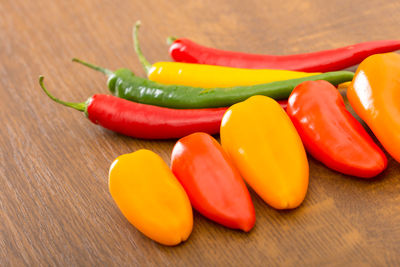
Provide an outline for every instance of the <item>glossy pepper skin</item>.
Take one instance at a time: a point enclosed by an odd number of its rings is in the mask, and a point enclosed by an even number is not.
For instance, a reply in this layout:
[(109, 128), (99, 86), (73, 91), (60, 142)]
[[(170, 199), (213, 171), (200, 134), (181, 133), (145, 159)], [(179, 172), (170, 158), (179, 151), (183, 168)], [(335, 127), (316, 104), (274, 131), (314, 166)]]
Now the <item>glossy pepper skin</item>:
[(388, 153), (397, 161), (400, 162), (400, 105), (399, 101), (400, 97), (400, 55), (393, 53), (388, 53), (384, 54), (377, 54), (369, 57), (360, 64), (353, 80), (347, 91), (347, 96), (350, 103), (354, 110), (369, 127)]
[(338, 90), (332, 85), (325, 81), (309, 81), (301, 84), (296, 87), (289, 98), (287, 112), (298, 132), (308, 152), (315, 158), (330, 168), (339, 172), (350, 175), (365, 178), (374, 177), (385, 169), (387, 165), (387, 161), (386, 157), (382, 151), (374, 142), (360, 123), (347, 111), (342, 97)]
[(240, 229), (247, 232), (254, 226), (255, 220), (255, 213), (251, 198), (246, 186), (239, 173), (218, 142), (211, 136), (205, 133), (194, 133), (179, 140), (173, 148), (171, 159), (171, 169), (184, 188), (194, 208), (206, 217), (229, 228)]
[(132, 153), (120, 156), (112, 163), (109, 173), (109, 190), (115, 202), (128, 221), (146, 236), (161, 244), (171, 246), (176, 245), (187, 239), (192, 232), (193, 222), (192, 208), (189, 200), (183, 188), (170, 170), (167, 164), (158, 155), (151, 151), (143, 149)]
[(75, 109), (84, 112), (90, 121), (105, 128), (128, 136), (145, 139), (162, 139), (179, 138), (195, 132), (201, 131), (213, 134), (219, 133), (220, 123), (227, 108), (195, 109), (186, 109), (180, 110), (160, 107), (137, 103), (123, 99), (110, 95), (96, 94), (89, 98), (86, 102), (78, 103), (73, 103), (62, 101), (56, 98), (49, 93), (44, 86), (43, 81), (44, 77), (40, 77), (39, 83), (47, 95), (53, 100), (61, 104)]
[(101, 72), (108, 76), (108, 86), (110, 91), (116, 96), (136, 102), (146, 104), (179, 109), (213, 108), (222, 107), (227, 107), (231, 105), (245, 100), (251, 96), (256, 95), (265, 95), (277, 99), (287, 99), (294, 87), (304, 81), (311, 80), (326, 80), (335, 85), (352, 80), (354, 73), (346, 71), (331, 72), (302, 78), (249, 86), (241, 86), (222, 88), (207, 88), (193, 87), (174, 85), (165, 85), (158, 83), (136, 76), (128, 69), (123, 68), (113, 72), (109, 70), (95, 66), (91, 64), (78, 59), (72, 60), (88, 67)]
[(386, 40), (365, 42), (338, 48), (302, 54), (286, 55), (263, 55), (221, 50), (203, 46), (187, 39), (176, 39), (171, 45), (169, 51), (172, 59), (178, 62), (196, 63), (201, 64), (226, 66), (239, 68), (260, 69), (280, 69), (310, 72), (324, 72), (341, 70), (359, 63), (367, 57), (374, 54), (394, 51), (400, 49), (400, 40)]
[(226, 67), (209, 65), (171, 62), (158, 62), (152, 65), (147, 60), (144, 56), (139, 45), (138, 34), (138, 30), (141, 22), (137, 22), (134, 29), (133, 36), (135, 50), (148, 76), (149, 80), (163, 84), (168, 84), (189, 86), (207, 88), (242, 86), (261, 84), (272, 82), (305, 77), (319, 74), (321, 73), (311, 73), (272, 69), (258, 69), (260, 70)]
[(287, 114), (273, 99), (263, 96), (253, 96), (247, 100), (234, 105), (228, 109), (222, 120), (220, 134), (222, 146), (239, 170), (243, 178), (264, 201), (276, 209), (290, 209), (298, 207), (304, 199), (307, 191), (309, 174), (308, 161), (302, 142)]

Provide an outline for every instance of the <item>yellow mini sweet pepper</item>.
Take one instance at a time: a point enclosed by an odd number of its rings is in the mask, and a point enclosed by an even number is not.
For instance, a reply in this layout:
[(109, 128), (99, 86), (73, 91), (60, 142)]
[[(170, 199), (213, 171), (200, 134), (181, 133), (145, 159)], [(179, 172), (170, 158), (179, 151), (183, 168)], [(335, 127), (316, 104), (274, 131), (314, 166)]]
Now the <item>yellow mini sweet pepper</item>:
[(109, 173), (109, 190), (114, 200), (121, 211), (131, 224), (132, 224), (142, 233), (155, 241), (165, 245), (176, 245), (187, 239), (192, 231), (193, 223), (193, 218), (191, 205), (188, 196), (165, 162), (158, 155), (151, 151), (143, 149), (132, 153), (120, 156), (112, 163)]
[(295, 208), (301, 204), (307, 192), (309, 171), (306, 153), (301, 140), (289, 117), (277, 102), (267, 96), (253, 96), (245, 101), (234, 105), (228, 109), (222, 120), (220, 135), (223, 148), (230, 156), (245, 180), (264, 201), (276, 209), (288, 209)]

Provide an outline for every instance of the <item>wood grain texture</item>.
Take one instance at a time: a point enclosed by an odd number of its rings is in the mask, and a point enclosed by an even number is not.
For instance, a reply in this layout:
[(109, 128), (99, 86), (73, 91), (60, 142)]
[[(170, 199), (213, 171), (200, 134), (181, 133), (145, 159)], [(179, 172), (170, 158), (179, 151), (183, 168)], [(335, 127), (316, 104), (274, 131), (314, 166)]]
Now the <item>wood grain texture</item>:
[(258, 217), (255, 228), (247, 234), (227, 229), (208, 220), (196, 213), (193, 233), (187, 242), (174, 248), (160, 246), (142, 235), (128, 223), (114, 204), (108, 191), (107, 176), (110, 163), (118, 156), (142, 148), (150, 149), (158, 153), (168, 162), (174, 141), (145, 141), (124, 137), (91, 124), (82, 114), (53, 103), (41, 92), (37, 81), (39, 74), (45, 75), (48, 88), (55, 95), (68, 101), (83, 101), (94, 93), (107, 93), (105, 79), (102, 75), (70, 62), (71, 57), (78, 57), (112, 69), (124, 66), (132, 69), (139, 75), (145, 75), (132, 49), (131, 32), (133, 23), (138, 19), (142, 20), (141, 40), (144, 52), (151, 62), (169, 60), (165, 38), (170, 35), (187, 37), (209, 46), (234, 50), (262, 53), (288, 54), (325, 49), (370, 40), (399, 38), (400, 1), (329, 1), (319, 0), (263, 1), (259, 0), (239, 1), (162, 1), (158, 0), (138, 1), (83, 0), (61, 1), (42, 0), (38, 1), (0, 1), (0, 133), (0, 208), (0, 266), (82, 266), (92, 265), (121, 266), (183, 266), (188, 265), (207, 266), (242, 265), (265, 266), (333, 265), (398, 266), (400, 262), (400, 165), (390, 158), (388, 170), (373, 180), (366, 181), (335, 173), (310, 158), (310, 187), (304, 204), (296, 210), (281, 212), (270, 208), (251, 191)]

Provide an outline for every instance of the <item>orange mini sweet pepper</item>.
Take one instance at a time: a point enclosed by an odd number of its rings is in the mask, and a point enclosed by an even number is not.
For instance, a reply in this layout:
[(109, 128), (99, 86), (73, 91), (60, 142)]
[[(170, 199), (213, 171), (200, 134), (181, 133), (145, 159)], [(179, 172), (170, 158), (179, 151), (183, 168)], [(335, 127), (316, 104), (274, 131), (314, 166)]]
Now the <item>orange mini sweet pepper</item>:
[(120, 156), (112, 163), (109, 173), (109, 190), (114, 200), (121, 211), (131, 224), (132, 224), (142, 233), (155, 241), (165, 245), (176, 245), (187, 239), (192, 231), (193, 223), (193, 218), (191, 205), (189, 199), (184, 190), (165, 162), (158, 155), (151, 151), (143, 149), (132, 153)]
[(306, 153), (301, 140), (289, 117), (276, 101), (268, 97), (257, 95), (230, 107), (223, 117), (220, 132), (221, 141), (223, 148), (230, 156), (245, 180), (264, 201), (276, 209), (288, 209), (295, 208), (301, 204), (305, 197), (308, 186), (309, 171)]
[(365, 59), (359, 66), (354, 77), (352, 82), (347, 91), (347, 96), (350, 103), (354, 110), (366, 123), (383, 146), (394, 159), (400, 162), (400, 105), (399, 101), (400, 97), (400, 55), (393, 53), (373, 55)]

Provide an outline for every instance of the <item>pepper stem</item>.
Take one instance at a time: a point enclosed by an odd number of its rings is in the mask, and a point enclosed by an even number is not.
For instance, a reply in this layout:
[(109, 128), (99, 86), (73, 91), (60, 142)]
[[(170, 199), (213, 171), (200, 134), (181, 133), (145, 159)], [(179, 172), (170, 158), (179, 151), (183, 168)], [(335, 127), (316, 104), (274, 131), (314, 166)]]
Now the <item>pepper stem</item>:
[(166, 41), (167, 45), (171, 45), (179, 38), (172, 36), (168, 36), (170, 37), (167, 37)]
[(76, 103), (66, 102), (59, 99), (51, 95), (45, 87), (43, 82), (44, 78), (44, 76), (40, 76), (39, 79), (39, 83), (44, 92), (48, 95), (47, 96), (56, 102), (65, 106), (73, 108), (79, 111), (80, 111), (84, 112), (86, 108), (86, 103), (84, 102), (80, 103)]
[(141, 50), (139, 43), (138, 37), (138, 33), (141, 23), (140, 21), (137, 21), (133, 29), (133, 39), (135, 51), (147, 75), (148, 75), (152, 67), (152, 66), (144, 56)]
[(113, 74), (113, 71), (110, 70), (105, 68), (94, 65), (90, 63), (84, 61), (77, 58), (73, 58), (72, 61), (75, 62), (79, 63), (92, 69), (97, 71), (101, 72), (106, 75), (109, 76)]

